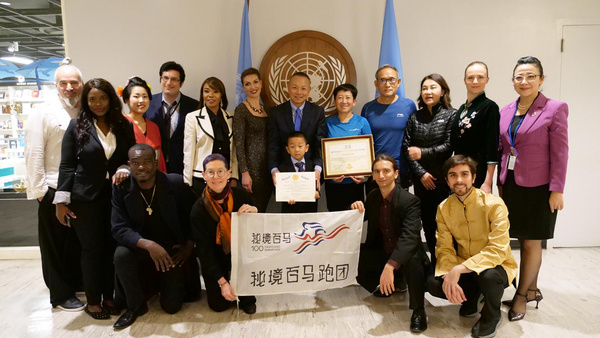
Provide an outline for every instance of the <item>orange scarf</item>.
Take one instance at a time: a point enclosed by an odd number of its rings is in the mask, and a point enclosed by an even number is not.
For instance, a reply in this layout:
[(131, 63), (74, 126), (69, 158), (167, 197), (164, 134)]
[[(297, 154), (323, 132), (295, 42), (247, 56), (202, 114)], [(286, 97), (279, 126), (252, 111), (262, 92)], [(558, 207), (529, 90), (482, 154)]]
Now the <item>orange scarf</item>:
[(216, 244), (221, 245), (225, 254), (229, 254), (231, 250), (231, 212), (233, 208), (233, 200), (231, 192), (231, 187), (228, 187), (228, 190), (224, 198), (224, 204), (227, 206), (225, 211), (216, 200), (212, 197), (208, 187), (203, 191), (202, 196), (203, 204), (210, 215), (213, 219), (218, 222), (216, 232)]

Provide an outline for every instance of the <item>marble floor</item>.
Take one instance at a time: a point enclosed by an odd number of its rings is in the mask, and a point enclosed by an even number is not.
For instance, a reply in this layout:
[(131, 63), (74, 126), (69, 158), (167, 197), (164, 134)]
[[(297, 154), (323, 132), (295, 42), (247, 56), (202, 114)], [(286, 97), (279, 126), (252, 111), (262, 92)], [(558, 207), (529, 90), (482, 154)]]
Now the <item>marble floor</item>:
[[(304, 293), (258, 297), (256, 314), (249, 316), (234, 309), (221, 313), (214, 313), (208, 307), (205, 299), (186, 305), (178, 314), (168, 315), (160, 311), (156, 297), (149, 302), (150, 312), (137, 320), (133, 326), (119, 332), (113, 330), (112, 325), (116, 318), (105, 321), (94, 320), (83, 312), (70, 313), (50, 308), (48, 293), (42, 279), (40, 259), (16, 260), (0, 260), (0, 337), (187, 337), (198, 336), (221, 337), (358, 337), (375, 336), (406, 337), (414, 335), (409, 331), (410, 311), (408, 307), (408, 295), (398, 293), (387, 299), (375, 298), (361, 288), (355, 286), (313, 293)], [(545, 297), (538, 310), (529, 302), (525, 319), (511, 324), (506, 318), (507, 307), (502, 308), (504, 320), (496, 337), (600, 337), (600, 271), (597, 267), (600, 260), (600, 248), (579, 248), (575, 249), (552, 249), (544, 251), (544, 260), (539, 283)], [(458, 316), (458, 306), (426, 295), (426, 308), (429, 318), (429, 330), (419, 335), (425, 337), (468, 337), (477, 318), (462, 318)], [(510, 299), (514, 293), (514, 288), (508, 287), (503, 299)]]

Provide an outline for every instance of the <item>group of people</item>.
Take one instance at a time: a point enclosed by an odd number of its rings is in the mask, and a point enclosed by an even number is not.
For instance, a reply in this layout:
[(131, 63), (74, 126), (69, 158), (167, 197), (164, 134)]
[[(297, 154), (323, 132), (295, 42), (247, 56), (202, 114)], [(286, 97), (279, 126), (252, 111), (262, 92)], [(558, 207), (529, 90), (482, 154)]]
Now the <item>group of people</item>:
[[(397, 69), (387, 64), (376, 70), (374, 84), (380, 96), (363, 107), (360, 115), (353, 114), (358, 91), (350, 84), (341, 84), (332, 93), (337, 113), (326, 118), (323, 108), (307, 100), (312, 86), (307, 73), (295, 72), (288, 81), (289, 100), (270, 109), (261, 104), (262, 79), (256, 68), (245, 69), (240, 78), (247, 98), (230, 113), (224, 83), (213, 76), (203, 81), (198, 102), (180, 92), (186, 77), (182, 66), (170, 60), (159, 69), (162, 93), (153, 95), (144, 79), (130, 77), (121, 95), (130, 112), (124, 116), (120, 97), (108, 81), (97, 78), (84, 83), (81, 72), (69, 63), (58, 68), (55, 78), (58, 95), (30, 119), (26, 133), (26, 153), (29, 197), (39, 199), (39, 232), (44, 276), (53, 306), (69, 311), (83, 310), (95, 319), (106, 319), (127, 309), (114, 325), (117, 330), (128, 326), (147, 311), (146, 298), (159, 292), (161, 306), (168, 314), (178, 312), (184, 302), (200, 298), (199, 272), (196, 257), (200, 260), (210, 308), (222, 312), (237, 298), (246, 314), (256, 312), (255, 297), (237, 297), (228, 282), (231, 265), (231, 213), (265, 212), (280, 172), (315, 172), (316, 200), (324, 186), (329, 211), (353, 209), (364, 211), (368, 225), (366, 241), (361, 248), (357, 282), (377, 296), (388, 297), (395, 290), (409, 290), (412, 332), (427, 330), (424, 291), (461, 305), (460, 316), (477, 316), (480, 294), (485, 300), (480, 319), (471, 332), (476, 336), (492, 336), (500, 322), (500, 301), (505, 287), (517, 276), (517, 265), (510, 251), (510, 237), (519, 239), (521, 250), (520, 276), (516, 294), (510, 303), (509, 320), (523, 319), (527, 302), (543, 299), (536, 281), (541, 264), (542, 240), (552, 238), (557, 211), (562, 209), (568, 151), (566, 103), (548, 99), (538, 90), (545, 79), (541, 62), (533, 56), (519, 59), (513, 71), (513, 85), (520, 98), (501, 109), (483, 92), (489, 79), (486, 63), (476, 61), (465, 67), (466, 102), (456, 110), (451, 106), (450, 89), (441, 74), (424, 76), (417, 104), (396, 94), (401, 81)], [(320, 139), (372, 134), (376, 156), (371, 176), (345, 176), (324, 180)], [(294, 202), (281, 203), (282, 212), (317, 212), (317, 202)], [(491, 194), (495, 167), (499, 166), (499, 198)], [(82, 283), (86, 294), (87, 306), (74, 295)], [(426, 253), (419, 238), (423, 227), (430, 257)], [(81, 271), (78, 275), (79, 257), (75, 249), (80, 245)], [(412, 184), (415, 196), (407, 191)]]

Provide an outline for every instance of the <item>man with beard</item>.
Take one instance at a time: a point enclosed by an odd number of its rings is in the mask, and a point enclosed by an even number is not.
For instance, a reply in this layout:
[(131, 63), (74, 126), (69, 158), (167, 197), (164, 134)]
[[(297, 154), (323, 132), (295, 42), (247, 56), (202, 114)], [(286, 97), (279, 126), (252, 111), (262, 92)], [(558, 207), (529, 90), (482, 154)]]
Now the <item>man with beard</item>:
[(475, 317), (478, 312), (479, 298), (482, 293), (485, 299), (480, 318), (472, 329), (472, 336), (477, 337), (493, 337), (501, 321), (500, 303), (504, 290), (515, 277), (517, 272), (517, 265), (510, 248), (508, 211), (501, 198), (474, 188), (476, 164), (470, 157), (455, 155), (446, 161), (443, 167), (447, 183), (454, 193), (440, 204), (437, 211), (437, 242), (435, 251), (437, 259), (435, 274), (429, 281), (429, 292), (434, 296), (447, 299), (454, 304), (462, 304), (459, 311), (461, 317)]
[(197, 264), (192, 254), (193, 246), (190, 230), (190, 213), (192, 205), (196, 198), (188, 185), (184, 184), (182, 176), (178, 174), (166, 174), (157, 170), (158, 166), (154, 149), (146, 144), (136, 144), (128, 150), (131, 177), (119, 184), (113, 186), (112, 208), (112, 233), (118, 245), (114, 255), (114, 264), (117, 277), (116, 290), (119, 303), (125, 298), (127, 310), (114, 324), (114, 329), (123, 329), (134, 323), (138, 316), (145, 314), (148, 310), (146, 302), (147, 297), (159, 292), (161, 308), (171, 315), (181, 310), (186, 291), (186, 270), (188, 264)]
[(55, 216), (56, 207), (52, 204), (57, 186), (63, 136), (71, 119), (75, 118), (80, 110), (80, 102), (83, 85), (82, 75), (79, 69), (71, 64), (70, 59), (66, 58), (55, 72), (55, 81), (58, 95), (49, 97), (44, 105), (37, 110), (28, 120), (25, 130), (25, 152), (27, 179), (27, 198), (38, 200), (38, 233), (42, 264), (43, 276), (50, 293), (50, 301), (52, 305), (66, 311), (81, 311), (86, 306), (74, 295), (81, 282), (80, 253), (80, 245), (74, 230), (61, 224)]

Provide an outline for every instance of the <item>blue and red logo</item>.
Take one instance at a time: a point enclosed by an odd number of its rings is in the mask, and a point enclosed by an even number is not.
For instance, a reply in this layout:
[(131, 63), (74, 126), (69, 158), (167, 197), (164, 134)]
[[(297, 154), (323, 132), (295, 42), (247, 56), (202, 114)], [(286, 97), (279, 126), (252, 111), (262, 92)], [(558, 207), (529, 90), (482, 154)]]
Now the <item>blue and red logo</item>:
[(296, 238), (302, 241), (302, 242), (298, 248), (293, 251), (297, 254), (301, 254), (304, 250), (310, 246), (316, 246), (323, 242), (323, 241), (332, 239), (336, 237), (339, 233), (350, 228), (344, 224), (343, 224), (335, 228), (332, 232), (328, 234), (321, 224), (317, 222), (302, 222), (302, 230), (300, 234), (294, 233)]

